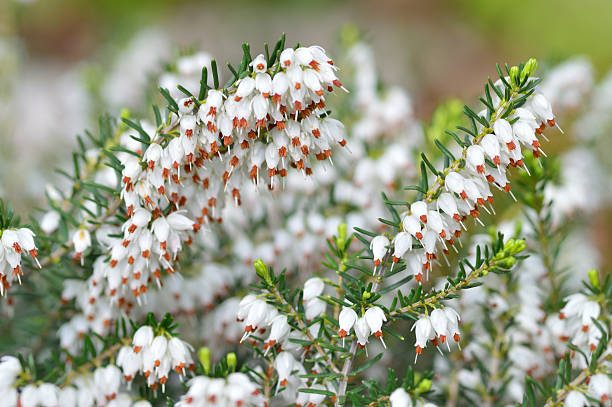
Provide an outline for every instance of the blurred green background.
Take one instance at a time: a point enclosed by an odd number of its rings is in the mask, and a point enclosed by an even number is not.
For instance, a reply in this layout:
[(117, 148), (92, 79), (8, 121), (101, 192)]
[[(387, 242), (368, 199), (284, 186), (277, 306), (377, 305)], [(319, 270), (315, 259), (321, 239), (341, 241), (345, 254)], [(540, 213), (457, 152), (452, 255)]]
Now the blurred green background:
[(600, 75), (612, 66), (612, 54), (609, 50), (608, 39), (612, 37), (612, 2), (606, 0), (506, 1), (475, 0), (465, 1), (438, 0), (424, 1), (383, 0), (373, 1), (273, 0), (253, 1), (240, 0), (224, 1), (165, 0), (133, 1), (115, 0), (3, 0), (0, 11), (2, 32), (15, 34), (23, 39), (26, 52), (32, 57), (51, 58), (67, 63), (74, 63), (100, 56), (99, 49), (103, 47), (120, 47), (134, 34), (145, 27), (152, 26), (164, 29), (178, 47), (201, 47), (220, 59), (238, 57), (241, 51), (236, 44), (248, 40), (255, 46), (265, 41), (274, 41), (282, 32), (286, 32), (290, 41), (304, 40), (333, 50), (341, 25), (352, 22), (365, 32), (377, 51), (385, 81), (407, 86), (414, 96), (418, 113), (427, 116), (436, 103), (451, 96), (472, 97), (479, 92), (483, 77), (491, 73), (495, 62), (524, 60), (530, 56), (556, 61), (573, 55), (584, 54), (590, 58)]

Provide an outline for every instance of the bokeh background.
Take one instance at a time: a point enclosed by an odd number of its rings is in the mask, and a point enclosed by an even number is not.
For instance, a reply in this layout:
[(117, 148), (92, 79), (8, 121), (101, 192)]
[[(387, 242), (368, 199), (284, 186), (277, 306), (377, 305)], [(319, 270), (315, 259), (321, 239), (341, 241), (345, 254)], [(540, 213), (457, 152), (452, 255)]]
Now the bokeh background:
[[(97, 117), (106, 112), (117, 116), (123, 108), (136, 109), (141, 103), (147, 78), (160, 71), (160, 64), (190, 50), (205, 50), (221, 61), (235, 61), (241, 57), (240, 42), (248, 41), (258, 50), (264, 42), (274, 43), (284, 31), (290, 44), (299, 41), (322, 45), (333, 55), (339, 52), (344, 38), (360, 32), (373, 47), (383, 82), (405, 87), (412, 97), (416, 116), (427, 124), (436, 106), (450, 99), (476, 100), (487, 76), (494, 76), (496, 62), (514, 63), (532, 56), (549, 65), (579, 55), (585, 56), (593, 65), (597, 81), (612, 67), (608, 41), (612, 36), (612, 2), (603, 0), (514, 1), (506, 2), (481, 0), (461, 1), (404, 1), (400, 0), (354, 1), (244, 1), (149, 0), (145, 1), (102, 0), (0, 0), (0, 196), (8, 198), (22, 216), (43, 202), (45, 185), (50, 182), (61, 182), (61, 177), (51, 169), (69, 165), (76, 134), (96, 127)], [(596, 243), (603, 256), (603, 268), (607, 269), (612, 260), (606, 249), (611, 243), (609, 230), (612, 225), (609, 209), (596, 213)]]

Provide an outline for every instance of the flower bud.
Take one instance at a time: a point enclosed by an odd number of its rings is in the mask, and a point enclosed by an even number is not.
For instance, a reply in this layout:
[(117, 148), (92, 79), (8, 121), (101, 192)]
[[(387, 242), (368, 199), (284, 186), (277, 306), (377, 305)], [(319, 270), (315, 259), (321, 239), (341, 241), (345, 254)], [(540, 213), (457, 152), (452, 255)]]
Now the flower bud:
[(517, 66), (513, 66), (510, 68), (509, 75), (510, 79), (513, 85), (519, 85), (519, 67)]
[(233, 352), (231, 352), (226, 355), (226, 361), (229, 369), (233, 372), (235, 371), (237, 364), (237, 358), (235, 353)]
[(537, 71), (538, 67), (538, 63), (536, 59), (534, 58), (530, 58), (525, 64), (522, 71), (520, 76), (521, 82), (527, 77), (532, 75)]
[(588, 271), (588, 275), (589, 281), (592, 286), (596, 288), (598, 288), (600, 287), (600, 283), (598, 271), (594, 269), (592, 269)]
[(209, 348), (207, 347), (201, 347), (198, 351), (198, 358), (203, 367), (204, 373), (207, 374), (210, 372), (211, 364), (211, 353)]
[(256, 274), (263, 279), (267, 283), (271, 285), (272, 284), (269, 273), (267, 265), (261, 259), (257, 259), (254, 263), (255, 271), (256, 269)]
[(336, 243), (339, 249), (342, 251), (346, 248), (345, 247), (347, 236), (347, 224), (343, 222), (342, 222), (338, 225), (337, 232)]

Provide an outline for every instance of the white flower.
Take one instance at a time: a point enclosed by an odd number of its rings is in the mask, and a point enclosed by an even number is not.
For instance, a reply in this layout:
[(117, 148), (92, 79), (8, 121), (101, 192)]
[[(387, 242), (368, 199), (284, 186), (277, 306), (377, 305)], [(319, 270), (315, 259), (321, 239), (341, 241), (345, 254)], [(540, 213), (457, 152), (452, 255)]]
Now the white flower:
[(393, 241), (394, 245), (393, 263), (397, 263), (408, 250), (412, 250), (412, 236), (407, 232), (399, 232), (395, 237)]
[(74, 249), (76, 253), (76, 258), (82, 260), (82, 255), (91, 245), (91, 236), (89, 232), (85, 227), (80, 227), (82, 228), (77, 229), (73, 235), (72, 242), (73, 240)]
[(464, 179), (458, 172), (450, 171), (446, 176), (444, 181), (446, 187), (449, 192), (453, 192), (461, 196), (461, 198), (466, 199), (467, 197), (466, 193), (464, 189)]
[(342, 310), (340, 311), (338, 319), (339, 323), (339, 330), (338, 335), (342, 338), (344, 344), (344, 339), (350, 331), (357, 320), (358, 316), (356, 312), (351, 308), (343, 306)]
[(265, 72), (267, 68), (267, 62), (263, 54), (258, 54), (252, 61), (249, 65), (253, 67), (253, 71), (259, 73)]
[(459, 320), (460, 322), (460, 317), (458, 313), (454, 309), (450, 307), (445, 307), (444, 310), (447, 320), (448, 326), (447, 324), (449, 334), (453, 336), (454, 341), (458, 343), (460, 342), (460, 332), (458, 326)]
[(138, 329), (135, 333), (133, 337), (133, 341), (132, 342), (134, 346), (134, 352), (138, 354), (142, 348), (150, 346), (154, 338), (154, 333), (152, 327), (144, 325)]
[(426, 223), (427, 223), (427, 203), (423, 201), (417, 201), (413, 203), (412, 203), (410, 207), (410, 213), (420, 219), (421, 222)]
[(161, 363), (165, 356), (168, 344), (168, 339), (164, 336), (156, 336), (153, 340), (150, 346), (155, 365), (157, 367), (159, 367)]
[(311, 299), (304, 304), (305, 315), (307, 321), (311, 321), (318, 317), (325, 312), (327, 305), (325, 301), (317, 297)]
[(484, 156), (484, 151), (482, 147), (478, 145), (472, 145), (467, 148), (466, 153), (467, 162), (475, 169), (477, 173), (484, 174), (485, 170), (484, 163), (485, 163)]
[(43, 231), (47, 234), (53, 233), (57, 228), (61, 219), (60, 214), (54, 210), (47, 211), (43, 216), (40, 221), (40, 226)]
[(605, 405), (609, 402), (612, 396), (612, 381), (606, 374), (600, 373), (591, 376), (588, 387), (589, 394), (600, 402)]
[(318, 277), (314, 277), (307, 280), (304, 284), (303, 297), (303, 301), (306, 302), (321, 295), (323, 291), (325, 286), (322, 280)]
[(550, 126), (554, 126), (554, 117), (551, 105), (547, 99), (541, 94), (535, 94), (531, 99), (531, 106), (535, 115), (541, 122), (547, 122)]
[(435, 333), (430, 320), (428, 316), (421, 316), (412, 327), (412, 330), (415, 330), (416, 338), (415, 344), (416, 346), (416, 354), (415, 361), (417, 356), (421, 354), (423, 350), (427, 345), (427, 341), (435, 338)]
[(357, 319), (354, 326), (355, 331), (359, 347), (364, 348), (368, 341), (368, 339), (371, 333), (370, 328), (365, 318), (366, 317), (362, 317)]
[(274, 366), (277, 372), (279, 379), (279, 386), (286, 386), (291, 374), (294, 369), (294, 365), (297, 363), (292, 354), (288, 352), (284, 351), (278, 354), (274, 362)]
[(384, 347), (386, 348), (385, 342), (382, 337), (382, 324), (387, 321), (386, 315), (382, 309), (378, 305), (370, 308), (364, 313), (364, 317), (366, 321), (371, 333), (376, 337), (380, 339)]
[(437, 308), (431, 312), (430, 319), (432, 326), (436, 333), (440, 338), (440, 342), (444, 343), (448, 334), (448, 322), (446, 314), (443, 309)]
[(373, 238), (370, 244), (370, 249), (372, 250), (374, 258), (374, 263), (375, 267), (378, 267), (387, 251), (387, 247), (390, 243), (387, 237), (381, 235)]
[(582, 392), (575, 390), (571, 390), (573, 391), (568, 392), (565, 398), (564, 403), (565, 407), (583, 407), (587, 405), (587, 400), (585, 396)]
[(412, 401), (409, 394), (407, 393), (405, 389), (400, 387), (395, 390), (390, 394), (389, 401), (391, 403), (391, 407), (412, 407)]
[(271, 324), (270, 334), (264, 346), (265, 349), (272, 347), (278, 343), (284, 340), (290, 331), (290, 327), (287, 321), (287, 316), (283, 315), (278, 315), (271, 321), (270, 326)]
[(417, 240), (421, 240), (423, 237), (422, 231), (422, 227), (419, 221), (416, 217), (412, 215), (407, 215), (409, 216), (405, 216), (402, 222), (402, 226), (404, 230), (414, 236)]

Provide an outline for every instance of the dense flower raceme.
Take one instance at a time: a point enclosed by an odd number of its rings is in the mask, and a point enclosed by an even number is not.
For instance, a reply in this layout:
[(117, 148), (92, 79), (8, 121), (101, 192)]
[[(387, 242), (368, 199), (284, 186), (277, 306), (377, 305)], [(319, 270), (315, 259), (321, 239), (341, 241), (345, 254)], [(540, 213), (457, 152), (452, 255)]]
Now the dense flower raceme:
[[(363, 76), (376, 77), (373, 57), (367, 46), (361, 43), (353, 47), (349, 53), (355, 72), (351, 96), (368, 95), (368, 100), (357, 96), (356, 107), (357, 121), (349, 130), (351, 135), (350, 154), (342, 154), (334, 158), (334, 166), (320, 165), (313, 168), (313, 177), (305, 178), (297, 172), (289, 172), (283, 193), (262, 194), (253, 187), (247, 188), (241, 195), (243, 205), (248, 211), (230, 206), (226, 209), (221, 227), (229, 236), (237, 259), (231, 267), (241, 270), (260, 257), (268, 264), (279, 268), (286, 267), (288, 273), (297, 268), (320, 270), (319, 256), (328, 248), (323, 237), (336, 234), (338, 224), (345, 219), (350, 229), (354, 226), (381, 227), (375, 220), (385, 213), (384, 203), (377, 198), (382, 184), (391, 195), (401, 180), (415, 172), (412, 162), (413, 150), (422, 138), (420, 127), (413, 117), (410, 99), (402, 90), (396, 88), (381, 91), (376, 81), (362, 81)], [(205, 316), (205, 321), (216, 329), (203, 329), (201, 334), (211, 346), (233, 343), (240, 339), (244, 328), (232, 321), (238, 309), (239, 299), (231, 298)], [(172, 288), (166, 287), (179, 295), (182, 301), (193, 286), (190, 279), (173, 280)], [(348, 204), (331, 211), (329, 205), (331, 200)], [(170, 310), (175, 309), (176, 304), (169, 304)], [(266, 226), (253, 228), (253, 223)], [(246, 273), (239, 278), (249, 278)], [(225, 281), (235, 281), (231, 276)], [(377, 151), (376, 156), (367, 152)], [(318, 307), (310, 307), (311, 312)]]
[(19, 385), (24, 371), (19, 360), (11, 356), (5, 356), (0, 359), (0, 394), (2, 394), (2, 407), (92, 407), (96, 406), (117, 407), (152, 407), (148, 401), (134, 401), (132, 397), (126, 393), (121, 392), (120, 388), (121, 382), (121, 371), (117, 366), (109, 365), (95, 369), (92, 373), (80, 375), (73, 379), (70, 385), (59, 387), (55, 384), (47, 383), (28, 384), (23, 386)]
[[(429, 272), (441, 251), (443, 257), (460, 237), (468, 216), (479, 222), (480, 210), (494, 211), (486, 207), (494, 202), (490, 186), (512, 194), (507, 174), (508, 167), (513, 166), (528, 170), (523, 161), (522, 145), (537, 157), (543, 154), (538, 137), (547, 126), (554, 126), (555, 122), (551, 107), (543, 95), (536, 93), (527, 98), (525, 105), (516, 109), (506, 118), (501, 118), (501, 112), (507, 109), (509, 101), (503, 102), (498, 98), (493, 102), (496, 110), (487, 129), (480, 126), (480, 131), (472, 143), (462, 149), (462, 160), (457, 160), (439, 177), (423, 199), (412, 203), (409, 211), (402, 216), (400, 231), (391, 240), (383, 235), (373, 238), (370, 246), (375, 268), (381, 267), (386, 256), (390, 256), (392, 265), (405, 258), (409, 270), (415, 275), (416, 281), (422, 282), (425, 274)], [(427, 330), (425, 322), (421, 322), (423, 329), (416, 342), (417, 351), (422, 350), (428, 338), (438, 341), (433, 329)], [(376, 332), (364, 328), (363, 324), (354, 328), (359, 337), (366, 337)], [(503, 88), (500, 81), (496, 86)]]
[[(391, 187), (397, 179), (413, 172), (411, 161), (411, 147), (420, 140), (419, 128), (413, 120), (409, 98), (398, 89), (393, 90), (395, 102), (390, 102), (391, 94), (376, 92), (376, 83), (362, 84), (372, 96), (369, 104), (359, 104), (358, 116), (363, 126), (377, 126), (379, 135), (376, 139), (369, 138), (363, 142), (351, 142), (351, 154), (335, 156), (334, 165), (313, 165), (313, 177), (305, 177), (296, 171), (288, 172), (285, 187), (269, 194), (263, 193), (254, 183), (243, 185), (240, 193), (243, 208), (228, 204), (222, 212), (224, 221), (216, 228), (232, 237), (230, 250), (234, 252), (236, 259), (229, 267), (206, 260), (200, 276), (183, 278), (165, 278), (163, 291), (149, 291), (147, 301), (131, 311), (132, 316), (137, 317), (138, 308), (158, 313), (159, 308), (151, 305), (163, 303), (163, 310), (176, 314), (194, 315), (197, 310), (206, 309), (211, 313), (204, 318), (218, 328), (213, 330), (203, 329), (199, 333), (210, 345), (237, 342), (241, 336), (239, 326), (231, 315), (237, 311), (238, 300), (230, 299), (218, 310), (213, 308), (215, 299), (224, 297), (235, 282), (248, 283), (252, 275), (250, 268), (253, 260), (261, 256), (270, 265), (286, 267), (291, 270), (297, 267), (320, 267), (317, 256), (327, 248), (323, 236), (332, 236), (343, 217), (350, 226), (378, 226), (374, 220), (384, 214), (384, 205), (377, 197), (381, 183)], [(106, 332), (111, 313), (100, 299), (92, 302), (83, 282), (73, 281), (66, 283), (64, 302), (74, 298), (86, 316), (77, 317), (63, 328), (60, 335), (63, 345), (73, 352), (78, 349), (78, 335), (90, 329), (99, 334)], [(161, 82), (190, 83), (195, 58), (185, 57), (178, 62), (179, 73)], [(366, 199), (347, 213), (328, 214), (329, 199), (350, 203), (356, 197)], [(204, 246), (204, 251), (211, 253), (219, 250), (219, 237), (215, 234), (199, 234), (199, 244)], [(141, 146), (125, 133), (121, 144), (135, 151)], [(112, 234), (112, 230), (104, 228), (97, 233), (98, 241), (106, 241), (105, 235)], [(365, 152), (374, 147), (386, 152), (376, 157), (371, 157)], [(111, 170), (108, 178), (98, 178), (96, 182), (105, 183), (114, 177)], [(200, 281), (206, 281), (205, 290), (210, 290), (207, 295), (202, 295)], [(355, 77), (360, 78), (366, 67), (359, 65)], [(354, 139), (362, 138), (354, 125), (352, 133)], [(143, 128), (152, 134), (155, 130), (143, 124)], [(103, 262), (95, 262), (95, 267), (104, 267)], [(253, 229), (253, 223), (267, 227)], [(359, 164), (356, 169), (352, 164), (356, 159)], [(209, 65), (211, 59), (200, 59)], [(93, 274), (102, 275), (104, 271), (100, 270)], [(191, 84), (188, 90), (197, 92)], [(81, 236), (78, 229), (73, 236)], [(87, 322), (88, 315), (94, 319)], [(401, 94), (402, 103), (397, 102)], [(383, 136), (385, 143), (379, 143)], [(384, 115), (380, 112), (393, 112)]]
[[(175, 264), (184, 245), (190, 245), (200, 229), (210, 223), (221, 223), (225, 207), (241, 205), (241, 194), (248, 186), (266, 184), (271, 189), (280, 184), (287, 175), (289, 167), (294, 167), (304, 175), (312, 174), (311, 159), (331, 160), (332, 146), (345, 144), (343, 125), (325, 114), (325, 93), (342, 86), (334, 74), (336, 68), (319, 46), (284, 50), (275, 64), (269, 67), (261, 54), (253, 60), (248, 74), (223, 91), (210, 88), (203, 102), (188, 98), (179, 100), (177, 114), (170, 114), (169, 124), (156, 130), (143, 125), (142, 131), (150, 134), (151, 142), (143, 146), (129, 137), (132, 133), (126, 132), (123, 146), (137, 154), (122, 152), (117, 155), (122, 164), (121, 195), (127, 218), (121, 226), (102, 226), (94, 236), (111, 258), (106, 262), (106, 254), (94, 262), (94, 272), (87, 282), (88, 298), (83, 310), (88, 327), (101, 335), (117, 314), (109, 311), (97, 312), (109, 300), (129, 315), (135, 302), (141, 303), (150, 280), (160, 286), (163, 271), (170, 275), (176, 271)], [(81, 258), (91, 245), (93, 238), (86, 227), (74, 231), (73, 238), (75, 258)], [(82, 316), (76, 316), (70, 324), (81, 324)], [(67, 327), (67, 336), (78, 330)]]
[(137, 330), (133, 336), (132, 346), (121, 347), (117, 357), (117, 365), (122, 368), (125, 380), (129, 385), (138, 373), (143, 374), (147, 381), (148, 386), (155, 389), (160, 385), (163, 392), (169, 375), (173, 369), (182, 379), (189, 371), (195, 370), (195, 365), (191, 355), (193, 348), (178, 337), (163, 333), (157, 336), (152, 326), (144, 325)]
[[(516, 232), (516, 225), (521, 225), (521, 235), (527, 236), (527, 245), (530, 249), (529, 257), (516, 266), (511, 283), (503, 277), (490, 275), (483, 286), (472, 289), (454, 305), (465, 318), (463, 323), (470, 326), (461, 364), (451, 364), (445, 356), (437, 357), (434, 365), (439, 377), (438, 386), (450, 388), (454, 385), (451, 381), (456, 380), (475, 394), (483, 394), (482, 380), (477, 361), (485, 361), (487, 367), (509, 365), (504, 375), (488, 378), (489, 395), (497, 392), (499, 399), (509, 403), (522, 401), (525, 390), (525, 376), (529, 375), (541, 382), (554, 374), (558, 368), (556, 356), (564, 354), (570, 341), (588, 356), (593, 353), (586, 334), (578, 333), (576, 344), (571, 341), (573, 334), (568, 329), (567, 323), (559, 319), (559, 309), (551, 310), (548, 305), (550, 297), (561, 291), (575, 292), (582, 287), (582, 279), (586, 277), (586, 270), (599, 267), (597, 256), (592, 247), (588, 234), (568, 227), (574, 214), (590, 214), (602, 204), (601, 177), (597, 157), (583, 142), (560, 156), (561, 172), (559, 180), (554, 182), (546, 177), (543, 195), (546, 209), (538, 214), (532, 207), (511, 221), (502, 223), (498, 227), (507, 237)], [(549, 71), (538, 89), (550, 100), (552, 106), (562, 113), (566, 110), (575, 111), (584, 106), (593, 86), (592, 68), (585, 60), (571, 60)], [(562, 250), (556, 250), (556, 246), (540, 247), (537, 240), (540, 231), (534, 229), (533, 219), (548, 219), (547, 210), (551, 213), (551, 228), (545, 231), (555, 236), (562, 227), (565, 237)], [(572, 270), (563, 276), (563, 291), (553, 282), (557, 279), (550, 269), (550, 261), (545, 258), (547, 252), (560, 254), (553, 263), (556, 270)], [(504, 327), (503, 333), (487, 331), (487, 313)], [(570, 361), (575, 367), (583, 368), (585, 361), (579, 352), (570, 352)], [(489, 236), (476, 235), (473, 244), (488, 242)], [(592, 331), (591, 344), (595, 345), (602, 332)], [(475, 246), (471, 251), (471, 261), (475, 259)], [(492, 354), (490, 350), (496, 346), (501, 350)], [(452, 369), (459, 372), (458, 376), (452, 375)]]
[(17, 229), (10, 229), (0, 230), (0, 294), (4, 294), (15, 280), (21, 281), (21, 277), (23, 273), (21, 266), (21, 259), (23, 255), (29, 255), (38, 263), (38, 254), (34, 239), (35, 234), (29, 228), (21, 228)]

